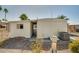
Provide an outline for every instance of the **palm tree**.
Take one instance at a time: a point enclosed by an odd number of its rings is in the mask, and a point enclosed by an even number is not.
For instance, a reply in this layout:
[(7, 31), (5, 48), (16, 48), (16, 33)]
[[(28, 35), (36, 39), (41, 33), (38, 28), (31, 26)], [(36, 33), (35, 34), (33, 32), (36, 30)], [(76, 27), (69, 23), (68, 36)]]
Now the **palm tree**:
[(58, 16), (57, 19), (63, 19), (68, 20), (70, 19), (63, 15), (60, 16)]
[(5, 15), (4, 19), (7, 20), (6, 17), (6, 13), (7, 15), (8, 11), (5, 7), (4, 10)]
[[(2, 11), (2, 7), (0, 5), (0, 11)], [(1, 23), (1, 19), (0, 21)]]
[(1, 12), (2, 8), (0, 5), (0, 10)]
[(21, 14), (19, 18), (22, 20), (28, 20), (28, 16), (27, 15), (23, 13), (24, 14)]
[(2, 19), (2, 21), (7, 21), (7, 19)]

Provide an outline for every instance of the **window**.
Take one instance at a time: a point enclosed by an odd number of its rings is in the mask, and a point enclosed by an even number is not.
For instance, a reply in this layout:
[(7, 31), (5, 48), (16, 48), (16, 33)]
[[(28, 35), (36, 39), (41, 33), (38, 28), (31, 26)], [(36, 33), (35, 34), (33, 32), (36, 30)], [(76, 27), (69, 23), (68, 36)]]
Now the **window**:
[(17, 24), (17, 29), (23, 29), (23, 24)]

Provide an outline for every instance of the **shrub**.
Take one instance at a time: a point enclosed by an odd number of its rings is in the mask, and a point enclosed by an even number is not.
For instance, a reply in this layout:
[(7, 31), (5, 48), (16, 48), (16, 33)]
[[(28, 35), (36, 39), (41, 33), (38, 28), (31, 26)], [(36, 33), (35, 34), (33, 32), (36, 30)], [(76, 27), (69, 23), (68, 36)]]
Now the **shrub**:
[(32, 52), (39, 53), (41, 52), (42, 48), (42, 43), (41, 39), (36, 39), (36, 40), (32, 42), (31, 46), (30, 46), (32, 50)]
[(79, 53), (79, 40), (73, 40), (69, 45), (70, 50), (74, 53)]

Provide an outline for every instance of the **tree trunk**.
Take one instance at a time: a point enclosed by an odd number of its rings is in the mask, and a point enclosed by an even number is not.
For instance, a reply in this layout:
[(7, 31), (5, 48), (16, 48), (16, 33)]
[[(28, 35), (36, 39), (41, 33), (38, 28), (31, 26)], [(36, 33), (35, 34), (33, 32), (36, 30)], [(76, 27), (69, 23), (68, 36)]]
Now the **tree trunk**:
[(6, 11), (5, 14), (5, 19), (3, 20), (6, 20)]

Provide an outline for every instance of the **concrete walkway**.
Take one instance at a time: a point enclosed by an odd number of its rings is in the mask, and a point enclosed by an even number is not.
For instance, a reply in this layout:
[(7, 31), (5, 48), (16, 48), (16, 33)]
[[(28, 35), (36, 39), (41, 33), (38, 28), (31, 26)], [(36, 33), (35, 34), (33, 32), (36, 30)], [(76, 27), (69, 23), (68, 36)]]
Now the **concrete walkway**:
[(63, 50), (58, 50), (57, 53), (72, 53), (69, 49), (65, 49)]

